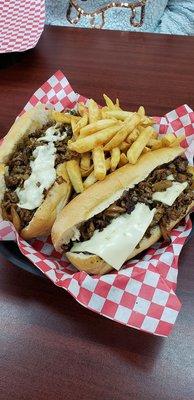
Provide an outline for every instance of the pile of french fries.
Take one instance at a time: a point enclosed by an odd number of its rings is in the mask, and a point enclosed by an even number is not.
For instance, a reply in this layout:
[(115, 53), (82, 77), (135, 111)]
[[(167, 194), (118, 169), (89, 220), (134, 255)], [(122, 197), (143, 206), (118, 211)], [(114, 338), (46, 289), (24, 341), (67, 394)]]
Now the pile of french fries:
[(93, 99), (88, 100), (87, 106), (82, 103), (78, 103), (77, 109), (79, 116), (68, 116), (73, 132), (73, 137), (68, 143), (69, 149), (80, 154), (80, 159), (68, 161), (66, 165), (68, 175), (74, 189), (78, 193), (82, 192), (97, 181), (105, 179), (106, 175), (127, 164), (128, 163), (135, 164), (141, 155), (154, 150), (164, 147), (173, 147), (178, 145), (184, 138), (183, 136), (177, 138), (173, 133), (169, 133), (162, 137), (159, 137), (153, 126), (154, 122), (152, 118), (146, 116), (144, 107), (140, 106), (137, 112), (123, 111), (117, 98), (115, 104), (107, 95), (103, 95), (106, 105), (101, 109)]

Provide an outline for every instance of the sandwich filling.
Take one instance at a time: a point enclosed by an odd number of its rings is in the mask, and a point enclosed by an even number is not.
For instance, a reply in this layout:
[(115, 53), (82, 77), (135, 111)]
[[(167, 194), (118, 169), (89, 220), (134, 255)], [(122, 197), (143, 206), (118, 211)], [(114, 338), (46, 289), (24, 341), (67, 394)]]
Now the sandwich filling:
[(60, 184), (64, 182), (62, 177), (57, 177), (56, 169), (58, 165), (77, 156), (75, 152), (70, 151), (67, 146), (67, 142), (73, 136), (70, 124), (62, 124), (51, 122), (29, 135), (19, 143), (14, 151), (11, 155), (6, 167), (5, 182), (6, 188), (3, 199), (1, 203), (3, 218), (17, 223), (17, 230), (23, 229), (31, 220), (36, 210), (42, 203), (51, 187), (56, 181)]
[(114, 268), (119, 269), (123, 263), (138, 246), (143, 237), (150, 237), (154, 228), (159, 225), (164, 238), (169, 239), (169, 226), (172, 221), (176, 221), (183, 217), (193, 200), (192, 174), (188, 172), (188, 162), (182, 155), (168, 164), (163, 165), (157, 168), (143, 181), (128, 190), (124, 191), (120, 198), (104, 210), (83, 223), (79, 228), (80, 239), (63, 246), (66, 251), (98, 255)]

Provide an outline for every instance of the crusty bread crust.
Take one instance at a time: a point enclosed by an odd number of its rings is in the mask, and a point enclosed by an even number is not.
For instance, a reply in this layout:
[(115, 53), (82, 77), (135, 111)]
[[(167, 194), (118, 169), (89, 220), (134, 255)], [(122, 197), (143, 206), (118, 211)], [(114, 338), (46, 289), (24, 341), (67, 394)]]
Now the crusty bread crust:
[(9, 155), (13, 152), (19, 142), (25, 137), (48, 122), (51, 118), (51, 111), (46, 109), (42, 104), (38, 104), (37, 106), (30, 110), (26, 112), (14, 122), (8, 133), (5, 137), (0, 147), (0, 163), (5, 163), (9, 160)]
[[(58, 176), (63, 175), (64, 182), (59, 185), (56, 181), (49, 191), (45, 199), (39, 208), (38, 208), (29, 224), (19, 233), (25, 239), (30, 239), (37, 236), (49, 234), (59, 211), (65, 206), (69, 198), (71, 191), (71, 185), (68, 178), (59, 172)], [(0, 147), (0, 188), (1, 190), (0, 201), (2, 201), (6, 187), (4, 183), (4, 176), (6, 169), (5, 165), (9, 158), (9, 156), (15, 149), (18, 143), (25, 137), (51, 120), (51, 111), (46, 109), (42, 104), (38, 104), (35, 108), (25, 113), (15, 121)], [(1, 208), (0, 210), (0, 218), (1, 216)], [(63, 164), (60, 165), (62, 168)]]
[[(71, 252), (67, 252), (66, 255), (70, 262), (75, 266), (81, 271), (85, 271), (89, 274), (96, 275), (96, 274), (101, 275), (105, 274), (114, 269), (103, 260), (99, 257), (95, 255), (88, 256), (82, 253), (77, 254)], [(127, 260), (129, 260), (133, 258), (139, 254), (143, 251), (147, 249), (159, 240), (161, 236), (161, 232), (159, 226), (158, 226), (152, 230), (152, 235), (148, 238), (144, 237), (141, 241), (138, 248), (135, 248), (133, 252), (130, 255)], [(188, 208), (185, 214), (180, 216), (180, 217), (177, 221), (173, 221), (169, 224), (168, 229), (170, 231), (180, 222), (182, 218), (190, 212), (194, 206), (194, 201)]]
[(60, 185), (56, 181), (49, 191), (45, 199), (39, 208), (38, 208), (29, 224), (22, 230), (20, 234), (23, 238), (27, 240), (36, 237), (40, 236), (49, 235), (52, 227), (57, 216), (60, 211), (66, 204), (70, 196), (71, 190), (71, 186), (69, 182), (64, 182)]
[[(184, 150), (180, 147), (176, 147), (172, 148), (164, 148), (147, 153), (139, 158), (138, 162), (134, 165), (128, 164), (108, 175), (104, 181), (98, 182), (76, 197), (64, 208), (57, 218), (53, 226), (51, 235), (54, 246), (58, 251), (62, 251), (62, 245), (69, 242), (73, 235), (76, 227), (96, 214), (106, 208), (117, 199), (121, 196), (122, 191), (137, 184), (147, 178), (147, 177), (154, 169), (163, 164), (168, 163), (184, 152)], [(116, 192), (118, 192), (117, 198), (112, 199)], [(104, 208), (101, 206), (104, 201)]]

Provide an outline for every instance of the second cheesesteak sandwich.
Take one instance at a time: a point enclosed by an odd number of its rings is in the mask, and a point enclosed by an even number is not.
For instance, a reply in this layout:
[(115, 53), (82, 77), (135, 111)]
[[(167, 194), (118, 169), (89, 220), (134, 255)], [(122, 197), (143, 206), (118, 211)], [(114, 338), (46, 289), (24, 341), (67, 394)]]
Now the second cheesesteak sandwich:
[(55, 248), (59, 251), (64, 252), (73, 265), (80, 269), (92, 274), (103, 274), (114, 268), (119, 270), (125, 261), (135, 256), (155, 243), (162, 236), (167, 240), (171, 229), (193, 208), (193, 177), (184, 154), (184, 150), (180, 146), (172, 148), (164, 148), (150, 152), (142, 156), (134, 166), (129, 164), (116, 171), (101, 182), (97, 183), (73, 200), (62, 210), (55, 223), (52, 230), (52, 238)]

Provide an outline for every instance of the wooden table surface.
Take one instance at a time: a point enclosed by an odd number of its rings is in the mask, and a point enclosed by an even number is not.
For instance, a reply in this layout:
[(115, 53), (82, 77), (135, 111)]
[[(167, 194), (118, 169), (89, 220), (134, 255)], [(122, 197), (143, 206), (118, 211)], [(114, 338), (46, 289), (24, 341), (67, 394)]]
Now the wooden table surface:
[[(85, 309), (64, 291), (54, 286), (49, 280), (35, 276), (12, 265), (1, 256), (0, 263), (0, 400), (96, 400), (100, 399), (113, 400), (151, 400), (156, 398), (160, 400), (194, 400), (194, 270), (193, 266), (194, 252), (192, 237), (181, 253), (177, 293), (183, 305), (172, 335), (166, 339), (145, 334), (112, 322)], [(0, 55), (0, 136), (5, 134), (16, 116), (34, 91), (51, 75), (59, 68), (63, 71), (77, 92), (100, 101), (103, 91), (113, 97), (119, 97), (123, 106), (134, 110), (141, 104), (145, 105), (147, 113), (154, 115), (160, 115), (186, 102), (194, 109), (194, 38), (104, 31), (81, 30), (68, 28), (46, 28), (44, 33), (36, 49), (17, 55)]]

